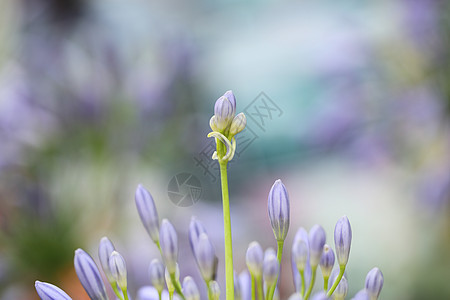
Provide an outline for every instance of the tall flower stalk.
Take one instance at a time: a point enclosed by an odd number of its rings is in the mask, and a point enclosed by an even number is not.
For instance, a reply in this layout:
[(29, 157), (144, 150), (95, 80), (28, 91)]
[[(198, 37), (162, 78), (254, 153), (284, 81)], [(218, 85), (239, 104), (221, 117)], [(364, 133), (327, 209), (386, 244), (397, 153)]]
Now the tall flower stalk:
[(235, 116), (236, 108), (236, 100), (232, 91), (228, 91), (215, 102), (214, 113), (210, 121), (210, 126), (213, 131), (207, 137), (214, 137), (216, 141), (216, 151), (213, 155), (213, 159), (218, 159), (220, 170), (222, 197), (224, 230), (225, 258), (226, 288), (226, 300), (234, 299), (234, 272), (233, 263), (232, 240), (231, 222), (229, 192), (228, 187), (227, 164), (233, 158), (236, 148), (236, 141), (234, 136), (245, 128), (246, 122), (245, 114), (241, 113)]

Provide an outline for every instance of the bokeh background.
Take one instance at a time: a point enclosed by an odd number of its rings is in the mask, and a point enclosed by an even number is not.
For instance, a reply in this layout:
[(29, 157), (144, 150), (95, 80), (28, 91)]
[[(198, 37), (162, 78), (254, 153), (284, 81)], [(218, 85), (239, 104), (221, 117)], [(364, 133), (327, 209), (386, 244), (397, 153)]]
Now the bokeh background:
[[(450, 123), (450, 4), (446, 1), (419, 0), (339, 1), (232, 1), (60, 0), (4, 0), (0, 2), (0, 299), (37, 299), (33, 280), (49, 281), (60, 286), (75, 299), (88, 299), (73, 271), (73, 252), (80, 246), (96, 258), (99, 239), (108, 235), (127, 260), (132, 297), (141, 286), (148, 285), (147, 265), (158, 253), (141, 224), (134, 203), (134, 190), (140, 182), (154, 195), (160, 216), (171, 219), (179, 233), (181, 276), (190, 274), (199, 279), (188, 243), (187, 228), (193, 214), (205, 223), (220, 259), (224, 256), (220, 192), (213, 163), (206, 158), (208, 126), (215, 100), (230, 88), (237, 95), (237, 110), (247, 112), (249, 128), (238, 142), (238, 154), (229, 167), (235, 266), (237, 272), (245, 270), (245, 251), (250, 242), (257, 239), (264, 248), (276, 246), (267, 217), (267, 194), (274, 180), (281, 178), (289, 190), (291, 202), (291, 225), (285, 250), (280, 296), (285, 300), (294, 290), (289, 264), (290, 245), (299, 226), (309, 229), (317, 223), (325, 227), (330, 245), (336, 220), (346, 213), (354, 231), (348, 271), (350, 296), (363, 287), (365, 275), (375, 265), (382, 270), (386, 281), (380, 299), (450, 299), (450, 255)], [(201, 183), (201, 199), (191, 207), (178, 207), (168, 198), (168, 185), (172, 177), (183, 172), (193, 174)], [(224, 291), (223, 260), (219, 266), (219, 282)]]

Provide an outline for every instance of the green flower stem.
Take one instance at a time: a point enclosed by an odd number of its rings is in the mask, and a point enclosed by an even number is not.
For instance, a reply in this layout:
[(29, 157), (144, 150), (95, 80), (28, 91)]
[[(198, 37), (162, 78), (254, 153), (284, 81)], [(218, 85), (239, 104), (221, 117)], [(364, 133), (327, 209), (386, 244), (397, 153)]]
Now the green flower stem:
[(326, 293), (328, 289), (328, 285), (329, 277), (324, 277), (324, 290)]
[(301, 292), (302, 298), (305, 294), (305, 277), (304, 270), (300, 271), (299, 272), (301, 276), (301, 289), (300, 294)]
[(256, 300), (256, 295), (255, 282), (255, 278), (252, 274), (251, 276), (251, 298), (252, 300)]
[(341, 265), (339, 274), (327, 294), (327, 297), (330, 297), (333, 293), (341, 280), (344, 274), (346, 265)]
[[(284, 243), (284, 240), (280, 240), (278, 241), (277, 242), (277, 258), (279, 266), (279, 275), (281, 272), (281, 261)], [(269, 288), (268, 295), (268, 300), (272, 300), (274, 295), (275, 290), (278, 280), (278, 274), (274, 284)]]
[(173, 297), (174, 291), (169, 291), (169, 300), (173, 300)]
[(127, 294), (127, 289), (125, 289), (123, 290), (124, 300), (129, 300), (128, 293)]
[(179, 282), (175, 277), (175, 276), (174, 272), (173, 274), (170, 274), (170, 276), (172, 283), (175, 288), (175, 290), (182, 299), (185, 300), (184, 294), (182, 293), (181, 286)]
[(304, 300), (307, 300), (311, 294), (315, 281), (317, 266), (314, 266), (310, 269), (312, 269), (312, 275), (310, 284), (308, 289), (304, 298)]
[(210, 300), (212, 300), (212, 295), (210, 287), (210, 282), (211, 282), (210, 280), (206, 281), (205, 279), (206, 286), (207, 284), (208, 298)]
[(159, 300), (162, 300), (162, 293), (163, 292), (159, 291), (158, 290)]
[(117, 286), (117, 283), (115, 282), (113, 283), (111, 283), (112, 288), (117, 297), (121, 300), (124, 300), (122, 294), (119, 290)]
[[(217, 147), (219, 159), (222, 193), (224, 227), (225, 253), (225, 262), (226, 284), (226, 300), (234, 300), (234, 277), (232, 245), (231, 220), (230, 215), (229, 194), (228, 190), (227, 169), (227, 161), (222, 161), (224, 146), (222, 143), (218, 143)], [(219, 146), (223, 145), (222, 147)]]
[(260, 277), (256, 279), (258, 292), (258, 298), (259, 300), (263, 300), (264, 298), (264, 293), (263, 289), (262, 276), (260, 276)]

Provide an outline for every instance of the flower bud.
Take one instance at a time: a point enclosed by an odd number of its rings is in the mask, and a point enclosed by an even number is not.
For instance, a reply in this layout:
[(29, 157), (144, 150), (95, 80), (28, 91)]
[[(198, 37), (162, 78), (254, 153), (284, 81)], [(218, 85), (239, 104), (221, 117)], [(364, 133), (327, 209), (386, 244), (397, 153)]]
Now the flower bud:
[(211, 295), (211, 300), (219, 300), (220, 298), (220, 288), (218, 282), (214, 280), (211, 280), (209, 284), (209, 288)]
[(239, 113), (239, 114), (235, 116), (231, 123), (230, 131), (230, 135), (233, 136), (244, 130), (244, 129), (246, 125), (246, 117), (244, 113)]
[(77, 249), (75, 252), (74, 263), (75, 270), (78, 277), (81, 283), (88, 295), (92, 300), (108, 300), (105, 287), (98, 269), (95, 263), (91, 257), (85, 251), (81, 249)]
[(345, 276), (343, 276), (340, 281), (335, 290), (332, 296), (333, 296), (333, 299), (340, 300), (344, 300), (347, 295), (348, 291), (348, 282)]
[(214, 109), (215, 121), (215, 125), (218, 130), (216, 131), (222, 131), (228, 127), (233, 119), (235, 114), (235, 108), (236, 110), (235, 104), (233, 105), (232, 101), (226, 97), (222, 96), (216, 101)]
[(352, 235), (351, 227), (348, 219), (345, 215), (338, 220), (336, 224), (334, 233), (335, 247), (337, 260), (339, 265), (342, 266), (346, 265), (348, 261), (351, 243)]
[(263, 265), (263, 275), (264, 281), (268, 287), (272, 286), (276, 281), (278, 276), (279, 270), (279, 265), (276, 256), (272, 254), (270, 254), (265, 257)]
[(323, 249), (323, 253), (321, 258), (320, 261), (320, 265), (322, 272), (323, 277), (325, 278), (329, 278), (333, 268), (335, 260), (335, 256), (333, 251), (330, 247), (329, 245), (325, 244)]
[(251, 277), (248, 271), (249, 270), (243, 270), (239, 275), (239, 283), (241, 290), (241, 296), (242, 300), (247, 300), (251, 299)]
[(120, 288), (124, 291), (127, 289), (127, 273), (126, 264), (124, 258), (117, 251), (113, 251), (110, 257), (109, 262), (110, 270), (113, 277), (117, 283)]
[(155, 205), (154, 201), (151, 195), (142, 185), (138, 185), (135, 195), (135, 200), (138, 212), (140, 216), (142, 222), (145, 228), (153, 241), (156, 243), (159, 241), (159, 219), (157, 211)]
[(200, 300), (200, 294), (197, 286), (195, 282), (192, 277), (188, 276), (184, 278), (183, 283), (183, 293), (185, 297), (186, 300)]
[(235, 300), (242, 300), (242, 296), (240, 283), (239, 278), (235, 270), (234, 273), (234, 296)]
[(217, 259), (215, 255), (215, 250), (206, 233), (200, 233), (198, 244), (196, 248), (197, 256), (197, 262), (201, 273), (204, 280), (207, 281), (214, 279), (216, 273), (217, 263)]
[(150, 264), (149, 267), (149, 275), (151, 283), (156, 289), (160, 294), (163, 290), (165, 285), (164, 282), (164, 266), (161, 262), (161, 261), (157, 259), (153, 259)]
[(321, 292), (314, 294), (311, 298), (311, 300), (329, 300), (329, 299), (326, 294), (325, 292)]
[(365, 282), (365, 287), (371, 298), (372, 299), (377, 299), (380, 293), (383, 286), (384, 280), (384, 278), (382, 272), (376, 267), (369, 271), (369, 272), (366, 277)]
[(310, 231), (309, 234), (310, 257), (310, 261), (311, 267), (317, 267), (320, 261), (323, 252), (323, 248), (325, 244), (326, 239), (326, 235), (324, 229), (319, 225), (314, 225)]
[(49, 283), (42, 282), (38, 281), (35, 281), (35, 288), (41, 300), (72, 300), (63, 290), (56, 286)]
[(292, 247), (292, 257), (295, 263), (296, 268), (300, 271), (302, 271), (305, 269), (308, 259), (309, 251), (308, 246), (306, 241), (302, 239), (297, 239), (294, 243)]
[(199, 240), (199, 237), (201, 233), (207, 233), (204, 227), (200, 221), (194, 216), (191, 219), (189, 227), (189, 240), (192, 252), (193, 252), (195, 258), (197, 259), (196, 250)]
[(364, 289), (362, 290), (361, 290), (351, 299), (354, 300), (370, 300), (370, 297), (368, 292)]
[(303, 298), (301, 294), (299, 293), (295, 293), (291, 295), (288, 299), (289, 300), (303, 300)]
[(251, 275), (252, 275), (256, 278), (261, 278), (262, 274), (263, 262), (263, 255), (264, 257), (263, 251), (259, 243), (255, 241), (251, 242), (246, 253), (246, 263), (249, 271)]
[(163, 259), (166, 266), (170, 274), (172, 274), (176, 271), (176, 267), (178, 255), (178, 244), (177, 235), (175, 230), (173, 226), (167, 219), (163, 219), (161, 223), (160, 234), (159, 233), (160, 241), (160, 245)]
[(284, 241), (288, 232), (290, 219), (290, 214), (289, 199), (287, 191), (284, 185), (280, 179), (277, 179), (273, 185), (269, 193), (268, 200), (268, 209), (269, 217), (274, 234), (277, 241)]
[(109, 282), (112, 284), (116, 282), (111, 273), (109, 265), (109, 259), (112, 253), (115, 249), (113, 244), (112, 243), (107, 237), (103, 237), (100, 242), (98, 252), (100, 263), (103, 270)]
[(234, 95), (232, 91), (230, 90), (228, 90), (223, 96), (225, 97), (231, 102), (235, 112), (236, 109), (236, 100)]
[[(175, 291), (175, 287), (172, 282), (170, 274), (166, 266), (165, 270), (165, 274), (164, 272), (166, 284), (169, 292), (171, 292)], [(175, 280), (178, 281), (180, 276), (180, 270), (179, 272), (178, 262), (176, 265), (175, 272), (174, 277), (175, 275)]]

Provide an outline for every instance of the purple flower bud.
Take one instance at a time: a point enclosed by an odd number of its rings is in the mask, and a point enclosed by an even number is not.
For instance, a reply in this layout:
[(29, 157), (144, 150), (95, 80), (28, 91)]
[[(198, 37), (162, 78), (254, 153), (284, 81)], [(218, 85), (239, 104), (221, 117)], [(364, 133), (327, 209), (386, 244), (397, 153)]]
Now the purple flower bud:
[(167, 219), (163, 219), (161, 223), (161, 228), (159, 232), (159, 241), (161, 248), (162, 255), (164, 263), (169, 271), (169, 274), (173, 274), (175, 272), (178, 256), (178, 241), (177, 234), (174, 227)]
[(251, 277), (248, 271), (246, 269), (239, 274), (239, 282), (241, 290), (241, 296), (242, 300), (250, 300), (251, 298)]
[(112, 243), (107, 237), (103, 237), (100, 242), (98, 252), (99, 257), (101, 266), (107, 278), (110, 283), (115, 283), (115, 280), (112, 275), (109, 266), (109, 259), (112, 253), (115, 249), (113, 244)]
[(272, 256), (276, 256), (277, 254), (275, 250), (272, 248), (271, 247), (267, 248), (264, 252), (264, 257), (263, 264), (264, 262), (268, 257), (274, 255)]
[(303, 298), (301, 294), (299, 293), (295, 293), (291, 295), (288, 299), (289, 300), (303, 300)]
[(366, 277), (365, 282), (365, 287), (371, 298), (373, 298), (377, 299), (380, 293), (383, 286), (384, 280), (384, 278), (382, 272), (376, 267), (369, 271), (369, 272)]
[(347, 296), (348, 290), (348, 282), (345, 276), (343, 276), (340, 281), (335, 290), (333, 294), (334, 299), (339, 299), (343, 300)]
[(290, 214), (289, 199), (287, 191), (284, 185), (280, 179), (277, 179), (273, 185), (269, 193), (268, 200), (268, 209), (269, 217), (274, 234), (277, 241), (284, 241), (287, 235), (289, 227), (290, 218)]
[(365, 289), (361, 290), (351, 299), (354, 300), (370, 300), (370, 297), (368, 293)]
[(242, 296), (240, 283), (239, 278), (235, 270), (233, 275), (234, 279), (234, 298), (237, 300), (242, 300)]
[(276, 281), (278, 276), (279, 270), (279, 265), (276, 256), (272, 254), (270, 254), (265, 257), (263, 265), (263, 275), (264, 281), (268, 287), (272, 286)]
[(183, 283), (183, 293), (185, 297), (186, 300), (200, 300), (200, 294), (197, 286), (195, 282), (192, 277), (188, 276), (184, 278)]
[(225, 96), (222, 96), (216, 101), (214, 109), (214, 115), (216, 116), (215, 121), (215, 125), (218, 130), (218, 131), (222, 131), (228, 127), (233, 119), (235, 115), (236, 107), (234, 96), (231, 98), (234, 100), (231, 100), (224, 95)]
[(216, 271), (217, 265), (217, 261), (214, 248), (208, 237), (206, 233), (201, 233), (199, 237), (198, 244), (196, 248), (197, 257), (196, 255), (198, 265), (201, 273), (204, 280), (207, 281), (214, 279)]
[(96, 300), (108, 300), (105, 287), (98, 269), (96, 265), (91, 256), (81, 249), (77, 249), (75, 252), (74, 263), (76, 273), (82, 285), (87, 293), (91, 299)]
[(292, 257), (295, 263), (296, 268), (300, 271), (304, 270), (308, 260), (309, 251), (307, 243), (303, 239), (299, 239), (294, 242), (294, 243), (292, 247)]
[(41, 300), (72, 300), (63, 290), (56, 286), (48, 283), (37, 281), (35, 281), (35, 288)]
[(164, 288), (165, 285), (164, 280), (164, 265), (157, 259), (153, 259), (150, 264), (149, 269), (149, 274), (150, 280), (153, 286), (157, 289), (160, 294)]
[(117, 251), (113, 251), (110, 257), (109, 262), (110, 270), (113, 277), (117, 283), (120, 288), (124, 291), (127, 289), (127, 275), (126, 264), (124, 258)]
[(236, 100), (234, 95), (232, 91), (230, 90), (228, 90), (223, 96), (225, 97), (231, 102), (235, 112), (236, 109)]
[(230, 135), (234, 136), (235, 135), (244, 130), (244, 129), (246, 125), (246, 117), (244, 113), (239, 113), (239, 114), (235, 116), (231, 123), (230, 131)]
[[(159, 300), (159, 293), (156, 288), (155, 288), (152, 286), (144, 286), (140, 288), (137, 293), (137, 299), (142, 300)], [(162, 299), (165, 299), (163, 296)]]
[(323, 249), (323, 253), (321, 258), (320, 261), (320, 265), (322, 272), (323, 277), (328, 279), (330, 275), (334, 265), (335, 260), (335, 256), (333, 251), (330, 247), (329, 245), (325, 244)]
[(314, 294), (311, 298), (311, 300), (329, 300), (329, 298), (327, 297), (325, 292), (321, 292)]
[(348, 219), (345, 215), (338, 220), (336, 224), (334, 233), (335, 247), (336, 252), (337, 260), (340, 266), (346, 265), (348, 261), (351, 243), (352, 235), (351, 227)]
[(159, 219), (157, 211), (155, 205), (154, 201), (151, 195), (142, 185), (138, 185), (135, 195), (135, 200), (138, 212), (140, 216), (142, 222), (145, 228), (153, 241), (156, 243), (159, 241)]
[(247, 250), (246, 255), (246, 263), (250, 274), (259, 279), (262, 275), (263, 261), (264, 257), (263, 250), (258, 242), (254, 241), (255, 242), (251, 242)]
[(200, 221), (194, 216), (191, 219), (189, 227), (189, 240), (192, 252), (193, 252), (195, 258), (197, 257), (196, 254), (196, 248), (198, 244), (199, 241), (199, 237), (201, 233), (207, 233), (204, 227)]
[(211, 295), (211, 300), (219, 300), (220, 298), (220, 287), (216, 280), (211, 280), (209, 284), (209, 288)]
[(326, 235), (324, 229), (319, 225), (314, 225), (310, 231), (309, 234), (310, 257), (310, 261), (311, 267), (316, 267), (319, 263), (323, 252), (323, 248), (325, 244), (326, 239)]

